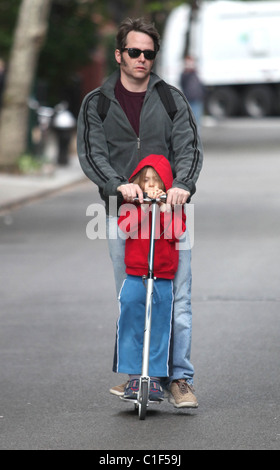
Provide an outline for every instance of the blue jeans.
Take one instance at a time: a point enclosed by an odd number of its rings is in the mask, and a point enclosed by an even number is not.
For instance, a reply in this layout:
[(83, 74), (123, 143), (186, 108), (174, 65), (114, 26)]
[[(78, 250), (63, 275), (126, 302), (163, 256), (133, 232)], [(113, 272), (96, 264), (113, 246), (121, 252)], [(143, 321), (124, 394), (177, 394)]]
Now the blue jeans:
[[(145, 321), (146, 289), (141, 276), (128, 275), (122, 286), (119, 297), (120, 315), (117, 323), (115, 353), (113, 369), (116, 372), (125, 373), (131, 375), (141, 375), (142, 367), (142, 358)], [(159, 278), (154, 281), (153, 290), (151, 336), (149, 355), (149, 375), (153, 377), (169, 377), (170, 373), (170, 360), (172, 328), (173, 304), (173, 284), (172, 280)]]
[[(170, 382), (177, 379), (186, 379), (189, 384), (193, 385), (194, 369), (190, 361), (192, 334), (192, 317), (191, 294), (192, 275), (191, 272), (191, 252), (188, 232), (186, 232), (180, 240), (180, 246), (184, 248), (179, 250), (179, 265), (173, 282), (174, 296), (173, 327), (173, 369), (172, 376), (168, 377)], [(113, 264), (115, 283), (118, 296), (126, 276), (124, 259), (125, 247), (125, 240), (120, 236), (119, 232), (116, 228), (118, 218), (114, 216), (107, 216), (107, 238), (110, 256)], [(109, 237), (112, 233), (118, 238)]]

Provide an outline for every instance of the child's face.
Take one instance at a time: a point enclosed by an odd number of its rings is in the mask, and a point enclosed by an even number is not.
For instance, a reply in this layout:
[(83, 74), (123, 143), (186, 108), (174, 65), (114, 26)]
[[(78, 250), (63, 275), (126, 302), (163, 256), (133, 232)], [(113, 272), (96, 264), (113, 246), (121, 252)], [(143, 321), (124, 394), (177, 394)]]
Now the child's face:
[(144, 179), (144, 186), (143, 190), (148, 193), (152, 190), (158, 189), (161, 187), (162, 183), (162, 182), (159, 176), (156, 171), (151, 168), (148, 168)]

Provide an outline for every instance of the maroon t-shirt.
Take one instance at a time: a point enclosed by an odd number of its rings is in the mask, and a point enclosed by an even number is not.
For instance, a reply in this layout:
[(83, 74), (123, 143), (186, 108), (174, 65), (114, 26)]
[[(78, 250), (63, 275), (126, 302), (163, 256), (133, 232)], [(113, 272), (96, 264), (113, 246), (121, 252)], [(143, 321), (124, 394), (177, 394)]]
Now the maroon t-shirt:
[(122, 84), (120, 80), (116, 84), (115, 91), (115, 95), (119, 102), (122, 108), (126, 114), (137, 136), (139, 136), (140, 119), (140, 115), (143, 103), (145, 98), (146, 92), (131, 92), (126, 89)]

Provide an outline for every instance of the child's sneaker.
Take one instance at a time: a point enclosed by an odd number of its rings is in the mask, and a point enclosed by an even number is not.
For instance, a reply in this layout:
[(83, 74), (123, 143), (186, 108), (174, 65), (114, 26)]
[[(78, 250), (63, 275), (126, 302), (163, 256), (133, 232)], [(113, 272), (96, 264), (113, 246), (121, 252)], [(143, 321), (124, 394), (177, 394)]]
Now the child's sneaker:
[(172, 382), (170, 390), (169, 402), (173, 404), (177, 408), (184, 408), (182, 407), (191, 408), (197, 408), (198, 404), (197, 400), (194, 394), (194, 390), (192, 386), (187, 383), (185, 379), (180, 379)]
[(139, 391), (139, 379), (134, 379), (130, 381), (129, 381), (126, 386), (124, 392), (123, 398), (128, 399), (137, 399), (137, 394)]
[(110, 390), (110, 393), (117, 396), (123, 396), (125, 388), (129, 382), (127, 381), (126, 383), (112, 387)]
[(162, 401), (164, 398), (164, 394), (163, 389), (160, 384), (159, 381), (155, 380), (151, 380), (150, 383), (150, 387), (149, 400), (152, 401)]

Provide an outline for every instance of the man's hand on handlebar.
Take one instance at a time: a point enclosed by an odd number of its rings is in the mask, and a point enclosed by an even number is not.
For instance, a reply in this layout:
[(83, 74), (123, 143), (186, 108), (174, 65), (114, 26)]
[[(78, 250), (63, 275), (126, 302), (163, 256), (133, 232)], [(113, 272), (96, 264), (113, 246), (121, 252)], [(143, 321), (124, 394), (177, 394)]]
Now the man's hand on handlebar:
[(136, 197), (140, 198), (139, 199), (139, 203), (143, 204), (143, 192), (138, 184), (130, 183), (128, 184), (120, 185), (117, 189), (122, 195), (125, 201), (128, 202), (133, 202)]
[(180, 188), (175, 188), (168, 189), (167, 196), (167, 204), (171, 205), (172, 206), (185, 204), (191, 195), (190, 192)]

